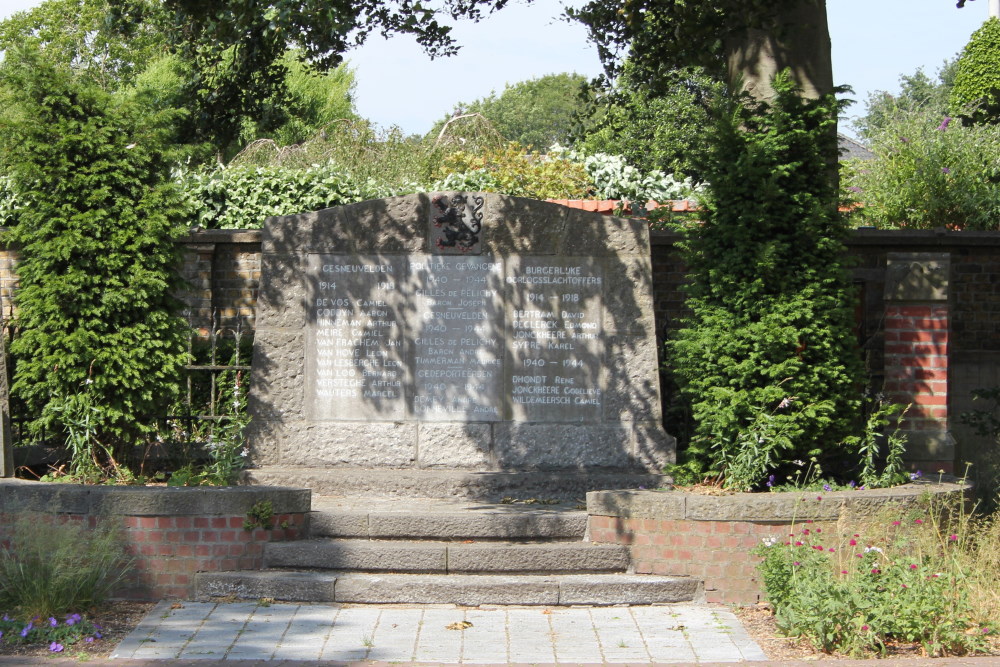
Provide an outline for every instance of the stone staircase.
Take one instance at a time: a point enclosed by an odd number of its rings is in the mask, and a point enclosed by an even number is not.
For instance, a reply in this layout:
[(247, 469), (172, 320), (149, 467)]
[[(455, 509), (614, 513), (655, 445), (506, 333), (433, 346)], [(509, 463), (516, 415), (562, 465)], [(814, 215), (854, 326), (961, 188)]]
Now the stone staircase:
[(628, 549), (618, 545), (593, 544), (585, 541), (587, 513), (568, 503), (548, 505), (423, 498), (339, 498), (314, 496), (308, 539), (295, 542), (278, 542), (265, 545), (263, 570), (198, 574), (196, 584), (199, 599), (226, 598), (291, 600), (304, 602), (565, 605), (653, 604), (694, 600), (700, 594), (701, 582), (694, 578), (630, 574)]

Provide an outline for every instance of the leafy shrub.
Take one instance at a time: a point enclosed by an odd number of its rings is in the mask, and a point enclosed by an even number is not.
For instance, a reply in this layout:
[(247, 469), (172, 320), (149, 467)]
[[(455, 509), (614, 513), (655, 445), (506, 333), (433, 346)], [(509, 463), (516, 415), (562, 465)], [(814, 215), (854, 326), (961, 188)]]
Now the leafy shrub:
[(16, 323), (19, 333), (10, 346), (16, 363), (12, 391), (27, 405), (32, 433), (66, 433), (70, 425), (64, 416), (87, 414), (101, 442), (118, 458), (151, 428), (149, 416), (161, 413), (178, 391), (177, 380), (185, 360), (186, 324), (175, 315), (181, 304), (172, 296), (179, 287), (179, 251), (174, 242), (180, 232), (180, 196), (169, 182), (170, 158), (165, 149), (173, 115), (150, 113), (133, 99), (111, 96), (66, 68), (50, 65), (37, 50), (25, 49), (6, 53), (1, 74), (7, 95), (0, 135), (13, 187), (21, 203), (16, 223), (6, 240), (21, 246)]
[(862, 370), (852, 331), (849, 282), (841, 264), (845, 226), (835, 210), (835, 190), (825, 157), (836, 152), (835, 127), (838, 105), (832, 96), (816, 101), (802, 100), (784, 75), (775, 80), (776, 100), (765, 114), (750, 101), (731, 101), (721, 108), (702, 172), (713, 186), (704, 200), (704, 224), (683, 227), (682, 256), (690, 271), (686, 303), (691, 312), (669, 345), (668, 367), (691, 408), (693, 435), (672, 472), (681, 483), (711, 478), (733, 489), (744, 490), (762, 486), (769, 473), (784, 474), (793, 460), (837, 461), (848, 453), (843, 442), (860, 420)]
[(1000, 118), (1000, 19), (991, 16), (973, 35), (957, 61), (955, 78), (949, 101), (952, 113), (966, 117), (976, 123), (996, 123)]
[(190, 222), (205, 228), (227, 228), (248, 229), (261, 227), (267, 217), (300, 213), (392, 195), (398, 192), (371, 179), (359, 179), (331, 162), (302, 169), (282, 167), (248, 167), (238, 166), (188, 172), (179, 177), (188, 209)]
[(27, 617), (47, 617), (79, 611), (101, 603), (125, 575), (130, 564), (119, 531), (109, 523), (100, 523), (93, 529), (77, 523), (58, 524), (26, 517), (15, 524), (7, 546), (0, 548), (0, 609), (19, 612)]
[(875, 159), (852, 165), (845, 174), (845, 186), (864, 206), (855, 213), (857, 222), (882, 228), (898, 227), (928, 229), (942, 226), (971, 230), (997, 229), (1000, 222), (1000, 126), (990, 125), (964, 126), (958, 122), (921, 112), (899, 111), (870, 137), (869, 147), (875, 154)]
[(558, 146), (554, 146), (551, 153), (582, 164), (594, 186), (594, 197), (601, 199), (625, 199), (644, 203), (650, 200), (659, 202), (680, 199), (695, 199), (698, 193), (703, 192), (703, 186), (697, 185), (689, 178), (681, 180), (657, 170), (645, 173), (630, 165), (620, 156), (598, 153), (589, 155), (578, 151), (566, 150)]
[(436, 172), (437, 181), (431, 189), (436, 190), (451, 189), (444, 184), (474, 184), (488, 192), (500, 192), (508, 195), (540, 199), (585, 198), (591, 187), (587, 173), (582, 166), (559, 156), (544, 156), (536, 152), (526, 150), (516, 143), (510, 143), (502, 147), (471, 152), (457, 151), (444, 157)]
[(785, 543), (769, 540), (753, 552), (764, 559), (758, 566), (768, 601), (773, 605), (779, 629), (786, 635), (807, 637), (820, 650), (860, 655), (885, 652), (891, 642), (919, 643), (928, 656), (961, 654), (982, 649), (988, 628), (981, 627), (978, 610), (972, 600), (967, 556), (975, 549), (967, 538), (977, 528), (961, 510), (961, 498), (950, 505), (928, 500), (912, 512), (902, 513), (892, 509), (852, 533), (827, 533), (809, 521), (795, 528)]

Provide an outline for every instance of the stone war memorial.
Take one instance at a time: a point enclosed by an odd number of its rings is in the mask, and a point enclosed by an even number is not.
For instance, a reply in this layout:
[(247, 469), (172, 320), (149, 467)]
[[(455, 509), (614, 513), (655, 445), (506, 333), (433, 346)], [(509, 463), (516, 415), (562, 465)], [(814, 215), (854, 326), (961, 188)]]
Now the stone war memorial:
[(521, 494), (578, 495), (589, 489), (659, 484), (662, 467), (674, 459), (674, 441), (662, 428), (647, 225), (642, 221), (603, 216), (547, 203), (492, 194), (449, 192), (403, 196), (267, 220), (265, 225), (250, 408), (250, 440), (257, 469), (250, 472), (251, 482), (305, 485), (322, 492), (481, 497)]

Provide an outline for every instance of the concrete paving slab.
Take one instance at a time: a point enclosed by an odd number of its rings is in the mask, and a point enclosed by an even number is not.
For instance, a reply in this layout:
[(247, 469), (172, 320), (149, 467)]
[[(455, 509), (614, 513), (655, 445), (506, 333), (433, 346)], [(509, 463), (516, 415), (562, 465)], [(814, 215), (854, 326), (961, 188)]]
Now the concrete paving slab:
[(230, 648), (227, 659), (232, 660), (270, 659), (286, 632), (292, 619), (299, 608), (297, 605), (258, 606), (244, 625), (243, 631)]
[(201, 662), (205, 660), (302, 661), (328, 660), (346, 662), (466, 664), (642, 664), (679, 662), (726, 663), (767, 660), (730, 611), (720, 606), (687, 604), (638, 607), (527, 607), (493, 606), (474, 609), (445, 605), (324, 605), (184, 602), (158, 604), (113, 653), (112, 658)]

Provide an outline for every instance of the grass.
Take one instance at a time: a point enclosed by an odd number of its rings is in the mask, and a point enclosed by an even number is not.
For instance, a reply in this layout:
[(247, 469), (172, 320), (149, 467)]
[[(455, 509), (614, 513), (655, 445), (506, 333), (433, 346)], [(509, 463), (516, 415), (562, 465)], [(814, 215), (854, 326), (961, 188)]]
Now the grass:
[(47, 518), (24, 517), (16, 523), (7, 543), (0, 551), (0, 610), (32, 617), (51, 617), (80, 611), (102, 603), (125, 575), (129, 564), (119, 530), (110, 523), (99, 523), (92, 528), (80, 523), (57, 523)]

